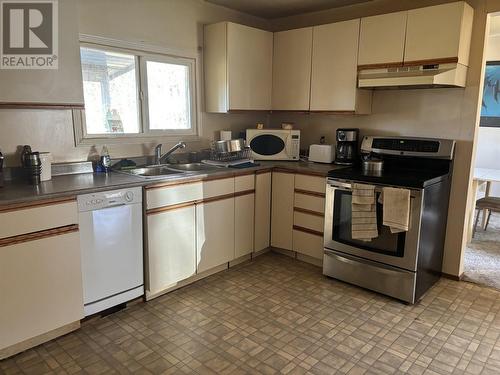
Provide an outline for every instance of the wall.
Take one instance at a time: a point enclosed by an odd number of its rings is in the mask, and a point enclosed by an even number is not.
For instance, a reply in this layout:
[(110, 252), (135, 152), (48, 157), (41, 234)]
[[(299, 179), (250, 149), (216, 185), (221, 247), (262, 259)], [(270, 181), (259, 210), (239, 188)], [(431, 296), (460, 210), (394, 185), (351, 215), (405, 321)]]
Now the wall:
[[(473, 143), (475, 135), (479, 94), (482, 72), (482, 64), (486, 23), (486, 0), (472, 0), (467, 2), (475, 8), (474, 24), (468, 76), (466, 89), (383, 90), (374, 92), (372, 114), (365, 116), (338, 116), (315, 114), (272, 114), (272, 126), (279, 126), (281, 121), (294, 122), (298, 128), (304, 130), (303, 147), (318, 141), (321, 135), (325, 135), (329, 141), (333, 141), (335, 128), (350, 127), (360, 128), (361, 134), (377, 134), (450, 138), (457, 140), (454, 174), (453, 178), (443, 268), (443, 272), (458, 276), (462, 271), (462, 255), (465, 244), (463, 229), (467, 224), (468, 199)], [(281, 30), (339, 21), (353, 18), (427, 6), (451, 1), (404, 0), (397, 1), (385, 0), (375, 0), (364, 4), (359, 4), (335, 10), (330, 10), (278, 19), (273, 22), (273, 30)]]
[[(270, 27), (267, 21), (198, 0), (78, 0), (79, 32), (82, 33), (130, 42), (140, 42), (165, 48), (178, 54), (197, 55), (198, 76), (197, 95), (199, 110), (203, 109), (203, 89), (201, 49), (203, 42), (203, 24), (224, 21), (232, 21), (266, 29)], [(0, 148), (6, 156), (6, 166), (19, 165), (18, 145), (29, 144), (36, 150), (52, 152), (56, 162), (86, 160), (89, 154), (101, 150), (101, 145), (75, 147), (71, 112), (62, 110), (57, 111), (45, 110), (19, 110), (5, 109), (0, 111)], [(201, 112), (199, 118), (202, 139), (198, 142), (190, 143), (187, 149), (196, 149), (208, 146), (208, 140), (213, 139), (216, 131), (222, 129), (231, 129), (236, 133), (255, 123), (267, 121), (267, 114), (258, 113), (225, 115), (217, 114), (209, 114)], [(108, 145), (112, 157), (136, 156), (152, 154), (155, 145), (161, 141), (168, 148), (168, 143), (160, 139), (153, 139), (145, 144), (129, 144), (125, 143)]]
[[(475, 162), (475, 166), (481, 168), (499, 169), (500, 151), (500, 128), (496, 128), (480, 127), (478, 131), (477, 148)], [(488, 45), (486, 51), (486, 57), (487, 61), (496, 61), (500, 60), (500, 16), (491, 17), (490, 26), (490, 35), (488, 39)], [(500, 183), (495, 183), (492, 187), (491, 194), (495, 196), (500, 196)]]

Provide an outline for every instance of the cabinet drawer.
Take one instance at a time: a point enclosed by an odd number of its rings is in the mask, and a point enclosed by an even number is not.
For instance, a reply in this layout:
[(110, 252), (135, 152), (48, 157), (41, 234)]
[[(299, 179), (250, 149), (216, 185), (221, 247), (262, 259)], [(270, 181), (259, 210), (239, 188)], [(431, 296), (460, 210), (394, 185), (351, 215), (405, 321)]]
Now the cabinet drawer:
[(294, 207), (301, 208), (307, 210), (313, 211), (319, 213), (324, 213), (325, 198), (306, 194), (298, 193), (296, 191), (294, 199)]
[(194, 183), (190, 183), (168, 186), (165, 187), (148, 189), (146, 193), (147, 209), (151, 209), (199, 200), (203, 198), (203, 182), (196, 182)]
[(324, 247), (323, 246), (323, 237), (298, 230), (294, 229), (293, 234), (293, 250), (297, 252), (314, 258), (321, 259), (323, 258)]
[(6, 209), (4, 212), (0, 211), (0, 238), (10, 237), (70, 225), (78, 223), (78, 213), (76, 200), (72, 198), (58, 203), (40, 202), (33, 205), (19, 208)]
[(235, 183), (234, 176), (230, 178), (220, 179), (216, 180), (206, 181), (203, 182), (202, 197), (204, 199), (232, 194), (234, 193), (235, 189)]
[(301, 212), (295, 211), (294, 214), (294, 225), (313, 230), (319, 232), (324, 232), (324, 217), (309, 214)]
[(325, 194), (326, 188), (326, 178), (322, 177), (318, 177), (306, 175), (296, 174), (295, 179), (295, 189)]
[(249, 175), (239, 176), (235, 177), (235, 192), (245, 191), (249, 190), (253, 190), (255, 187), (255, 176), (256, 175), (253, 174)]

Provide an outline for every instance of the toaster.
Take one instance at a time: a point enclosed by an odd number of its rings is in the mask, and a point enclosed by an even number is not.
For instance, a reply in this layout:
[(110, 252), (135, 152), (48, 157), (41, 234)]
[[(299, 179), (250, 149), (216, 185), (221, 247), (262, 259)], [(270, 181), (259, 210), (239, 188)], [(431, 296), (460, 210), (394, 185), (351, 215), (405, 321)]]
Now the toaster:
[(321, 163), (332, 163), (335, 158), (335, 149), (333, 145), (323, 144), (312, 144), (309, 148), (309, 161)]

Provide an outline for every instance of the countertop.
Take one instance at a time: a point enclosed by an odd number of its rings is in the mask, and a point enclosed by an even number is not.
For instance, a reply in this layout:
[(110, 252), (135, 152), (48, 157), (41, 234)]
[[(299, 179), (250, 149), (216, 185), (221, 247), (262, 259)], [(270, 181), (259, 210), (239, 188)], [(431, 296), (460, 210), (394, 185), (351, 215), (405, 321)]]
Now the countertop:
[(173, 175), (165, 177), (148, 179), (118, 172), (68, 175), (60, 176), (54, 176), (52, 180), (43, 182), (36, 186), (28, 184), (25, 180), (5, 181), (4, 186), (0, 188), (0, 207), (10, 205), (21, 204), (39, 200), (59, 198), (108, 190), (140, 186), (147, 186), (165, 183), (204, 179), (216, 176), (225, 176), (229, 177), (267, 169), (277, 168), (294, 172), (322, 176), (326, 176), (330, 170), (343, 167), (332, 164), (322, 164), (305, 162), (281, 161), (258, 161), (259, 166), (241, 169), (225, 168), (212, 172), (181, 175)]

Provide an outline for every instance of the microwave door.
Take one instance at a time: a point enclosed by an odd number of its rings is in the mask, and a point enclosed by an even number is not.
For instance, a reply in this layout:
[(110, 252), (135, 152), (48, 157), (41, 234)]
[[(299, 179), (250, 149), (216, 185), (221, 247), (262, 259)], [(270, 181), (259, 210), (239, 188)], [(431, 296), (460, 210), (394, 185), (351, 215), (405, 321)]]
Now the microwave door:
[(282, 155), (287, 146), (285, 142), (282, 137), (276, 135), (270, 134), (260, 134), (251, 139), (250, 143), (250, 147), (254, 155), (255, 159), (259, 159), (263, 160), (268, 159), (275, 159), (277, 155)]

